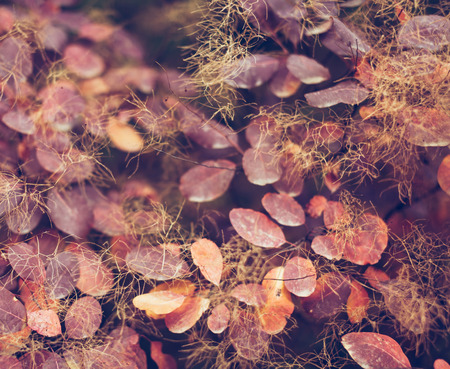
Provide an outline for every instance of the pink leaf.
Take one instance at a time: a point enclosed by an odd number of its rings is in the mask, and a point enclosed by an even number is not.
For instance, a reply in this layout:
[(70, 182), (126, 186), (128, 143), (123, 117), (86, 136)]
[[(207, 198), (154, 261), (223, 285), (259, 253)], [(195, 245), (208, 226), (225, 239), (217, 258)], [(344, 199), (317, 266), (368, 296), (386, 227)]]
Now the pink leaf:
[(330, 260), (340, 260), (343, 254), (344, 246), (343, 242), (339, 242), (339, 241), (334, 234), (329, 234), (327, 235), (316, 236), (311, 243), (311, 247), (314, 252)]
[(64, 298), (72, 292), (75, 287), (80, 276), (80, 271), (78, 258), (71, 252), (64, 251), (51, 258), (46, 269), (46, 291), (51, 299), (59, 299)]
[(226, 305), (222, 303), (213, 308), (207, 320), (208, 327), (213, 333), (218, 334), (222, 333), (228, 326), (231, 315), (229, 310)]
[(299, 226), (305, 223), (305, 215), (302, 206), (290, 196), (286, 194), (267, 193), (262, 200), (262, 204), (265, 209), (271, 216), (274, 219), (279, 223), (283, 225), (292, 227)]
[(243, 168), (249, 182), (261, 186), (273, 183), (279, 180), (282, 172), (275, 156), (269, 153), (253, 148), (249, 148), (244, 153), (242, 160)]
[(268, 341), (269, 337), (267, 333), (263, 331), (261, 326), (256, 316), (250, 312), (244, 311), (240, 311), (236, 317), (232, 321), (229, 332), (230, 340), (238, 355), (248, 360), (257, 360), (264, 354), (268, 347)]
[(348, 215), (346, 212), (342, 203), (335, 201), (328, 201), (325, 208), (323, 215), (324, 225), (329, 229), (337, 229), (341, 228), (347, 224)]
[(37, 283), (41, 283), (45, 280), (46, 274), (44, 265), (41, 259), (32, 245), (23, 242), (10, 246), (8, 250), (8, 259), (15, 272), (25, 280), (29, 280)]
[(330, 107), (340, 103), (350, 104), (355, 105), (360, 103), (366, 99), (369, 95), (369, 90), (368, 90), (354, 81), (345, 81), (329, 88), (318, 91), (305, 94), (305, 97), (309, 105), (320, 108)]
[(437, 359), (434, 361), (433, 368), (434, 369), (450, 369), (450, 364), (448, 364), (445, 360), (441, 359)]
[(13, 77), (16, 82), (25, 81), (28, 76), (30, 76), (33, 70), (32, 57), (32, 52), (31, 48), (26, 41), (16, 37), (6, 37), (0, 43), (0, 62), (1, 66), (0, 73), (0, 77), (5, 78)]
[(143, 310), (150, 311), (154, 314), (166, 314), (170, 313), (180, 307), (183, 303), (186, 297), (185, 295), (168, 290), (164, 290), (162, 291), (152, 291), (152, 292), (136, 296), (133, 300), (133, 305), (137, 308)]
[(89, 48), (81, 45), (73, 44), (66, 47), (63, 54), (64, 62), (69, 71), (73, 73), (77, 76), (81, 78), (92, 78), (98, 76), (103, 72), (105, 68), (105, 64), (103, 60), (99, 55), (94, 52)]
[(271, 92), (280, 99), (289, 97), (295, 94), (301, 85), (302, 82), (292, 73), (291, 73), (287, 67), (283, 64), (279, 69), (274, 75), (269, 82), (269, 87)]
[(348, 333), (342, 337), (342, 344), (356, 362), (365, 369), (405, 368), (411, 368), (411, 366), (408, 359), (403, 352), (399, 344), (394, 340), (388, 336), (376, 333), (366, 332)]
[(262, 285), (254, 283), (249, 283), (245, 284), (240, 284), (231, 290), (230, 295), (242, 302), (246, 303), (247, 305), (254, 306), (262, 307), (267, 301), (267, 294), (265, 289)]
[(227, 67), (226, 71), (227, 75), (225, 82), (234, 87), (241, 88), (250, 89), (261, 85), (269, 80), (279, 67), (279, 60), (268, 55), (258, 54), (249, 56), (234, 63), (232, 67)]
[(284, 284), (287, 290), (297, 296), (304, 297), (311, 295), (314, 291), (316, 287), (316, 271), (314, 266), (310, 260), (300, 257), (292, 257), (286, 264), (283, 275)]
[(53, 337), (61, 334), (61, 326), (59, 318), (55, 311), (51, 310), (40, 310), (36, 311), (27, 313), (27, 320), (28, 325), (31, 329), (44, 336)]
[(6, 335), (14, 333), (21, 331), (24, 327), (26, 315), (26, 311), (24, 306), (21, 301), (17, 299), (13, 293), (2, 287), (0, 290), (0, 335)]
[(173, 333), (182, 333), (193, 327), (200, 318), (204, 312), (208, 309), (210, 301), (209, 299), (200, 297), (187, 297), (179, 308), (170, 313), (166, 315), (165, 319), (165, 323), (168, 329)]
[(85, 296), (75, 301), (68, 310), (65, 319), (65, 324), (67, 336), (74, 339), (81, 339), (93, 336), (100, 326), (102, 319), (102, 309), (98, 301), (94, 298), (90, 296)]
[(327, 206), (327, 200), (324, 196), (316, 195), (310, 199), (310, 200), (306, 206), (306, 213), (310, 215), (313, 219), (314, 218), (320, 217)]
[(437, 176), (437, 178), (439, 185), (443, 191), (450, 195), (450, 155), (449, 153), (442, 161), (438, 169)]
[(209, 160), (188, 170), (180, 179), (180, 192), (189, 200), (195, 202), (205, 202), (214, 200), (224, 194), (227, 190), (234, 176), (236, 165), (228, 160), (221, 159), (217, 160)]
[(8, 127), (18, 132), (26, 134), (33, 134), (36, 129), (34, 122), (24, 111), (18, 110), (12, 110), (3, 115), (2, 120)]
[(243, 238), (254, 245), (269, 248), (274, 248), (279, 247), (285, 243), (286, 241), (285, 237), (281, 228), (269, 219), (268, 217), (261, 213), (250, 209), (236, 208), (231, 210), (229, 215), (231, 223), (238, 234)]
[(429, 50), (432, 51), (437, 51), (450, 43), (450, 20), (442, 16), (434, 15), (423, 15), (414, 17), (409, 20), (403, 25), (398, 34), (398, 43), (402, 46)]
[(280, 135), (276, 128), (276, 121), (271, 116), (259, 116), (251, 120), (249, 125), (246, 127), (245, 134), (247, 140), (252, 147), (256, 149), (260, 149), (264, 151), (267, 151), (274, 147), (279, 139)]
[(151, 357), (153, 361), (157, 364), (158, 369), (177, 369), (177, 363), (173, 356), (162, 352), (162, 342), (158, 341), (150, 341), (151, 345)]
[(20, 361), (14, 356), (0, 355), (0, 365), (2, 368), (15, 369), (23, 369), (23, 367)]
[(295, 55), (291, 54), (287, 59), (286, 65), (289, 71), (297, 78), (302, 82), (306, 84), (317, 84), (325, 81), (331, 78), (331, 76), (328, 69), (313, 59), (308, 57), (304, 55)]
[(223, 259), (220, 250), (217, 245), (213, 242), (207, 239), (200, 239), (192, 244), (191, 249), (191, 254), (195, 265), (198, 266), (201, 272), (206, 279), (216, 285), (219, 286), (220, 281), (223, 268)]

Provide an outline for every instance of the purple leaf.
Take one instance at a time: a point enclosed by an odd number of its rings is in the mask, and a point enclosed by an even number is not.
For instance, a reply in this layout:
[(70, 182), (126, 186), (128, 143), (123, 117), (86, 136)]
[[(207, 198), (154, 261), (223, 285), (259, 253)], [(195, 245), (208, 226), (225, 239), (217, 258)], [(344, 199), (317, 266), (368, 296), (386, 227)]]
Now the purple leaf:
[(62, 299), (69, 295), (75, 287), (80, 276), (79, 263), (77, 256), (70, 252), (65, 251), (58, 254), (53, 258), (49, 262), (46, 269), (46, 290), (50, 298), (55, 299)]
[(238, 234), (243, 238), (254, 245), (269, 248), (277, 248), (284, 244), (286, 241), (284, 234), (280, 227), (273, 222), (265, 215), (259, 212), (250, 209), (236, 208), (231, 210), (229, 215), (231, 223)]
[(268, 298), (267, 293), (265, 289), (262, 285), (254, 283), (249, 283), (245, 284), (240, 284), (235, 287), (231, 290), (230, 295), (242, 302), (246, 303), (248, 305), (252, 306), (263, 307), (266, 303)]
[(25, 325), (26, 315), (26, 310), (24, 306), (11, 292), (4, 288), (0, 288), (0, 334), (5, 335), (13, 333), (18, 332), (23, 329)]
[(282, 172), (276, 158), (272, 154), (253, 148), (249, 148), (244, 153), (242, 160), (243, 168), (249, 182), (261, 186), (273, 183), (279, 180)]
[(45, 270), (44, 265), (41, 259), (33, 246), (22, 242), (17, 244), (10, 246), (8, 250), (8, 258), (11, 265), (17, 274), (25, 280), (29, 280), (38, 283), (42, 283), (45, 279), (46, 274)]
[(228, 76), (224, 81), (235, 88), (241, 88), (250, 89), (261, 85), (269, 80), (279, 68), (279, 61), (275, 58), (267, 55), (259, 54), (249, 56), (234, 63), (232, 67), (227, 67), (226, 72)]
[(26, 134), (33, 134), (36, 128), (35, 127), (34, 122), (24, 111), (18, 110), (12, 110), (3, 115), (2, 121), (10, 128), (18, 132)]
[(206, 161), (201, 164), (194, 167), (184, 173), (180, 180), (180, 191), (189, 201), (198, 202), (205, 202), (214, 200), (224, 194), (227, 190), (234, 176), (236, 165), (228, 160), (220, 159), (215, 161), (211, 160)]
[(287, 59), (286, 65), (289, 71), (302, 82), (306, 84), (317, 84), (329, 79), (331, 77), (328, 69), (313, 59), (308, 57), (304, 55), (290, 55)]
[(320, 108), (326, 108), (340, 103), (351, 104), (358, 104), (365, 100), (369, 95), (370, 91), (360, 85), (355, 81), (344, 81), (332, 87), (322, 90), (305, 94), (305, 97), (309, 105)]
[(422, 16), (417, 16), (410, 19), (403, 25), (398, 34), (398, 41), (399, 45), (414, 48), (425, 49), (432, 51), (437, 51), (450, 43), (450, 20), (444, 17), (436, 15), (424, 15)]
[(126, 255), (126, 260), (128, 267), (132, 270), (143, 274), (145, 278), (160, 280), (169, 280), (177, 278), (187, 274), (189, 270), (186, 262), (181, 259), (177, 256), (172, 254), (170, 251), (164, 250), (158, 247), (149, 246), (147, 247), (139, 247), (132, 250)]
[(289, 195), (285, 194), (267, 193), (262, 200), (262, 204), (265, 209), (270, 215), (275, 220), (282, 225), (294, 227), (299, 226), (305, 223), (305, 214), (301, 205), (291, 197)]
[(86, 296), (75, 301), (68, 310), (65, 319), (65, 324), (67, 336), (73, 339), (81, 339), (93, 336), (100, 326), (102, 319), (102, 310), (98, 301), (94, 298), (90, 296)]
[(411, 368), (411, 366), (408, 359), (403, 352), (400, 346), (395, 340), (388, 336), (376, 333), (368, 332), (357, 332), (353, 333), (348, 333), (342, 337), (342, 343), (345, 348), (350, 354), (353, 359), (364, 369), (407, 368)]
[(32, 60), (32, 53), (31, 48), (26, 41), (15, 37), (6, 37), (0, 44), (0, 77), (5, 78), (13, 77), (14, 81), (21, 82), (26, 80), (31, 74), (33, 69)]

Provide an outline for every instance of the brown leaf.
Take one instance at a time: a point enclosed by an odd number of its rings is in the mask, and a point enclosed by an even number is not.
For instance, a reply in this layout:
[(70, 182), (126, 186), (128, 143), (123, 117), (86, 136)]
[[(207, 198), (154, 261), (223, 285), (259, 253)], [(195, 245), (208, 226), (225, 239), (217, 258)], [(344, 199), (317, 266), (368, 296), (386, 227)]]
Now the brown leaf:
[(342, 337), (342, 344), (356, 362), (365, 369), (406, 368), (411, 368), (411, 366), (408, 359), (403, 352), (399, 344), (394, 340), (388, 336), (376, 333), (366, 332), (357, 332), (353, 333), (348, 333)]
[(280, 227), (273, 222), (265, 215), (259, 212), (250, 209), (236, 208), (231, 210), (229, 215), (231, 223), (238, 234), (243, 238), (254, 245), (269, 248), (274, 248), (279, 247), (285, 243), (286, 241), (284, 234)]
[(218, 286), (219, 286), (223, 268), (223, 258), (219, 248), (215, 243), (207, 239), (200, 239), (192, 244), (191, 249), (190, 249), (194, 264), (199, 267), (200, 271), (207, 280)]
[(233, 162), (222, 159), (217, 160), (209, 160), (188, 170), (187, 172), (183, 174), (180, 180), (180, 191), (189, 201), (198, 202), (205, 202), (215, 200), (226, 192), (234, 176), (236, 166)]

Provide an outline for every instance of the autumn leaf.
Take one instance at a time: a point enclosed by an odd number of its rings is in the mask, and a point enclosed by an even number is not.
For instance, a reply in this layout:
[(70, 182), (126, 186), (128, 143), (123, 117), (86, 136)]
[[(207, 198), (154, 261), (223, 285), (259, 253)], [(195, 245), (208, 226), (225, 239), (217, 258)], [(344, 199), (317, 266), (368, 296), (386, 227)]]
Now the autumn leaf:
[(357, 281), (353, 280), (351, 284), (351, 291), (347, 301), (347, 314), (351, 323), (353, 324), (360, 323), (367, 315), (367, 309), (369, 305), (370, 301), (368, 294), (364, 287)]
[(158, 369), (177, 369), (177, 363), (174, 357), (173, 356), (162, 352), (162, 342), (158, 341), (150, 341), (151, 345), (151, 357), (153, 361), (157, 364)]
[(442, 161), (438, 169), (437, 175), (437, 179), (440, 186), (443, 191), (450, 195), (450, 155), (447, 155)]
[(168, 329), (173, 333), (182, 333), (193, 327), (203, 314), (208, 308), (210, 303), (209, 299), (198, 296), (193, 297), (187, 297), (181, 306), (175, 310), (166, 315), (165, 319), (165, 323)]
[(339, 83), (336, 85), (329, 88), (305, 94), (305, 97), (309, 105), (320, 108), (324, 108), (333, 106), (342, 103), (355, 105), (360, 103), (366, 99), (369, 95), (369, 90), (359, 84), (355, 81), (345, 81)]
[(262, 285), (254, 283), (248, 283), (244, 284), (240, 284), (235, 287), (231, 290), (230, 295), (242, 302), (246, 303), (247, 305), (254, 306), (262, 306), (266, 303), (267, 299), (267, 294), (265, 289)]
[(55, 311), (51, 310), (36, 310), (38, 311), (27, 312), (27, 323), (30, 328), (40, 334), (44, 336), (51, 337), (61, 334), (61, 326), (59, 318)]
[(224, 303), (223, 303), (214, 307), (211, 312), (207, 320), (208, 327), (213, 333), (218, 334), (222, 333), (228, 326), (231, 315), (230, 311)]
[(220, 281), (223, 268), (223, 258), (219, 248), (215, 243), (207, 239), (200, 239), (192, 244), (191, 249), (190, 249), (194, 264), (199, 267), (200, 271), (207, 280), (218, 286), (219, 286)]
[(297, 296), (304, 297), (311, 295), (314, 291), (316, 287), (316, 271), (314, 266), (311, 261), (311, 260), (300, 257), (294, 257), (289, 259), (285, 266), (283, 276), (284, 284), (287, 290)]
[(388, 336), (376, 333), (366, 332), (358, 332), (354, 333), (348, 333), (342, 337), (342, 344), (356, 362), (365, 369), (406, 368), (411, 368), (411, 366), (408, 359), (403, 352), (400, 346), (395, 340)]
[(249, 148), (244, 153), (242, 160), (243, 168), (249, 182), (259, 186), (262, 186), (276, 182), (281, 178), (282, 171), (276, 160), (275, 156), (268, 152), (253, 148)]
[(262, 205), (271, 216), (274, 219), (279, 223), (283, 225), (293, 227), (303, 225), (305, 222), (305, 215), (302, 206), (290, 196), (285, 194), (266, 193), (262, 200)]

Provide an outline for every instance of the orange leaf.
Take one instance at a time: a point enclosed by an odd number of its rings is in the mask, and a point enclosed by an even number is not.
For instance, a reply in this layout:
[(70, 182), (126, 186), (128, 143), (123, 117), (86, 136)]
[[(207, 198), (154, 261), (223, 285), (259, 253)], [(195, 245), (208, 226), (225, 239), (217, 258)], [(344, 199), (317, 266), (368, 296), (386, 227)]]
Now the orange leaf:
[(445, 360), (441, 359), (437, 359), (434, 361), (433, 368), (436, 369), (450, 369), (450, 366)]
[(209, 299), (200, 297), (187, 297), (179, 308), (166, 315), (165, 320), (166, 325), (169, 330), (174, 333), (182, 333), (186, 331), (195, 325), (202, 315), (208, 308), (210, 303)]
[(361, 284), (356, 281), (352, 281), (351, 286), (351, 291), (347, 301), (347, 314), (351, 323), (353, 324), (360, 323), (363, 318), (367, 316), (367, 310), (370, 300), (367, 292)]
[(310, 215), (311, 217), (316, 218), (322, 215), (323, 211), (326, 209), (327, 205), (327, 200), (324, 196), (316, 195), (312, 197), (306, 206), (306, 213)]
[(364, 277), (369, 283), (372, 287), (378, 290), (380, 290), (380, 283), (378, 282), (383, 282), (391, 280), (390, 279), (390, 277), (383, 271), (372, 266), (369, 266), (364, 273)]
[(217, 245), (213, 242), (207, 239), (200, 239), (192, 244), (191, 249), (191, 254), (195, 265), (198, 266), (201, 272), (206, 279), (211, 282), (217, 286), (219, 286), (220, 281), (223, 268), (223, 258), (221, 254), (220, 250)]
[(183, 303), (186, 297), (180, 294), (169, 291), (158, 291), (144, 294), (137, 296), (133, 299), (133, 305), (139, 309), (149, 311), (155, 314), (167, 314), (171, 312), (180, 307)]

